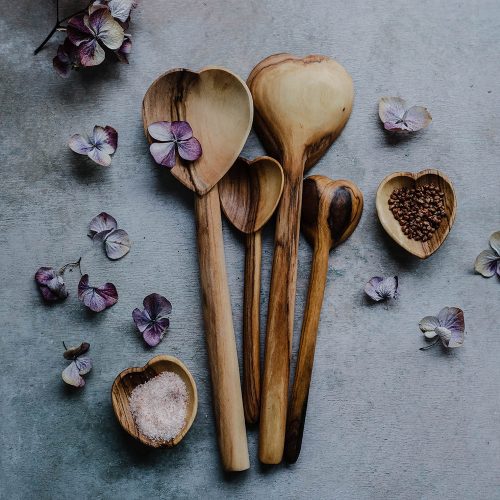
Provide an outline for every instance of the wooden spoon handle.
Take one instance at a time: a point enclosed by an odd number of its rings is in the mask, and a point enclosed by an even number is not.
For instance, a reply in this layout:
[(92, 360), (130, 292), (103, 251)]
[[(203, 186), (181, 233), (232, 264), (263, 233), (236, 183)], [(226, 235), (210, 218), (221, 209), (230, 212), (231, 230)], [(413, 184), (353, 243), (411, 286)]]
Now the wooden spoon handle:
[[(265, 358), (262, 391), (259, 443), (259, 460), (266, 464), (276, 464), (281, 462), (284, 448), (286, 417), (294, 314), (297, 268), (297, 256), (302, 196), (302, 177), (292, 179), (285, 175), (284, 188), (277, 215), (273, 264), (268, 311), (265, 351)], [(284, 163), (284, 172), (291, 171)]]
[(246, 235), (245, 273), (244, 294), (243, 346), (244, 375), (243, 380), (243, 403), (246, 422), (252, 424), (258, 422), (260, 406), (260, 295), (261, 273), (261, 255), (262, 251), (261, 230)]
[(310, 385), (312, 373), (317, 335), (321, 309), (323, 301), (328, 269), (329, 245), (323, 240), (314, 248), (314, 253), (309, 284), (307, 300), (301, 335), (295, 375), (287, 418), (287, 423), (285, 445), (285, 460), (289, 463), (295, 463), (300, 453)]
[(204, 196), (195, 195), (195, 205), (198, 247), (204, 318), (213, 392), (213, 399), (218, 438), (222, 463), (226, 471), (241, 471), (249, 468), (249, 458), (240, 382), (238, 362), (229, 291), (226, 272), (219, 196), (217, 185)]

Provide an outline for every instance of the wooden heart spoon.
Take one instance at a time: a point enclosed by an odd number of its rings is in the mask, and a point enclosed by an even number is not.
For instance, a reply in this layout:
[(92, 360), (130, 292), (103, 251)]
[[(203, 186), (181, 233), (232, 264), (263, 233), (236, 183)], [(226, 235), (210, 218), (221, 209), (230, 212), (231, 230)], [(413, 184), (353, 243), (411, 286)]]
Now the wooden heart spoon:
[(279, 202), (283, 187), (283, 172), (280, 164), (271, 157), (262, 156), (250, 161), (240, 157), (219, 183), (219, 194), (223, 211), (228, 219), (237, 229), (246, 234), (243, 333), (243, 401), (246, 423), (254, 423), (258, 421), (260, 406), (260, 283), (262, 246), (261, 237), (261, 229), (273, 214)]
[(213, 392), (213, 398), (220, 452), (224, 469), (230, 471), (246, 470), (249, 466), (249, 459), (240, 383), (238, 362), (225, 264), (220, 206), (217, 183), (232, 165), (243, 148), (251, 128), (253, 116), (253, 108), (251, 95), (246, 85), (238, 76), (223, 68), (208, 67), (198, 72), (180, 69), (172, 70), (159, 77), (149, 88), (143, 100), (143, 120), (146, 135), (151, 143), (147, 128), (151, 123), (162, 120), (167, 121), (185, 120), (191, 125), (194, 135), (201, 143), (203, 150), (202, 156), (192, 164), (177, 158), (172, 174), (191, 190), (195, 191), (195, 207), (203, 309)]
[(253, 96), (256, 114), (254, 124), (261, 139), (272, 156), (280, 159), (285, 177), (283, 192), (278, 210), (275, 237), (275, 245), (268, 313), (260, 424), (259, 457), (263, 463), (276, 464), (282, 460), (285, 436), (286, 415), (296, 287), (298, 238), (299, 234), (303, 172), (317, 162), (340, 133), (349, 118), (353, 101), (353, 86), (351, 77), (341, 65), (327, 57), (314, 55), (303, 58), (296, 57), (289, 54), (277, 54), (261, 61), (252, 71), (248, 79), (248, 84)]
[(325, 176), (318, 175), (309, 177), (304, 180), (301, 228), (306, 238), (313, 247), (313, 258), (307, 300), (303, 322), (294, 381), (287, 417), (285, 460), (290, 463), (296, 462), (300, 452), (313, 365), (318, 326), (328, 271), (329, 251), (347, 239), (357, 227), (363, 208), (363, 195), (355, 184), (346, 180), (332, 180)]

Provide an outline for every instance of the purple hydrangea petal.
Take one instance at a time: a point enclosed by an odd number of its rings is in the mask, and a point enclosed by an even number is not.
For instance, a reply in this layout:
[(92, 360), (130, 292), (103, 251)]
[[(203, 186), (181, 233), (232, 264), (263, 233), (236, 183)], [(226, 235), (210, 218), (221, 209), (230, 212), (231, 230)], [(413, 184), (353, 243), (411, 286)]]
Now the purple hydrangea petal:
[(72, 65), (72, 61), (70, 57), (66, 51), (63, 44), (58, 46), (57, 55), (53, 59), (53, 66), (56, 71), (61, 77), (65, 78), (69, 77), (71, 71)]
[(138, 308), (137, 308), (133, 310), (132, 315), (134, 321), (140, 333), (143, 333), (144, 331), (150, 323), (151, 319), (147, 312), (148, 311), (142, 310), (142, 311)]
[(87, 24), (98, 39), (107, 47), (112, 50), (118, 49), (122, 44), (124, 37), (124, 33), (123, 29), (117, 21), (113, 17), (108, 9), (98, 9), (90, 14)]
[(106, 254), (110, 259), (115, 260), (119, 259), (126, 255), (130, 250), (131, 244), (128, 233), (122, 229), (117, 229), (110, 232), (105, 238), (105, 248)]
[(73, 17), (68, 21), (67, 30), (67, 36), (71, 43), (77, 46), (94, 38), (92, 32), (88, 27), (85, 22), (85, 14), (80, 14)]
[(169, 321), (167, 317), (161, 320), (156, 322), (151, 322), (146, 328), (142, 334), (145, 341), (149, 346), (154, 347), (159, 344), (163, 337), (167, 327), (169, 326)]
[(89, 373), (91, 371), (92, 367), (92, 361), (90, 357), (82, 355), (78, 357), (74, 360), (80, 375), (84, 375)]
[(157, 293), (153, 293), (144, 298), (143, 303), (144, 308), (150, 318), (154, 320), (162, 318), (167, 316), (171, 313), (172, 309), (171, 303), (164, 297)]
[(116, 303), (118, 299), (118, 294), (115, 286), (111, 283), (106, 283), (98, 287), (89, 286), (89, 279), (88, 274), (84, 274), (81, 279), (78, 286), (78, 297), (88, 308), (95, 312), (100, 312)]
[(175, 148), (175, 142), (163, 142), (161, 143), (152, 143), (150, 146), (150, 151), (153, 157), (158, 164), (171, 168), (175, 166), (176, 161)]
[(175, 136), (173, 135), (172, 128), (172, 122), (162, 121), (152, 123), (148, 127), (148, 132), (150, 136), (154, 139), (158, 141), (167, 142), (171, 142), (175, 140)]
[(401, 98), (397, 97), (382, 97), (379, 101), (379, 116), (381, 121), (385, 124), (395, 124), (401, 120), (402, 120), (406, 110), (406, 101)]
[(37, 270), (35, 277), (36, 282), (40, 285), (46, 285), (56, 277), (56, 273), (54, 269), (50, 267), (42, 267)]
[(490, 237), (489, 243), (491, 247), (496, 253), (500, 258), (500, 231), (496, 231), (498, 232), (493, 233)]
[(434, 316), (425, 316), (419, 323), (419, 327), (426, 338), (431, 339), (435, 338), (437, 334), (435, 330), (439, 327), (439, 323), (438, 319)]
[(463, 311), (459, 308), (455, 307), (445, 307), (439, 312), (438, 316), (439, 326), (444, 327), (452, 332), (464, 332), (465, 328)]
[(113, 149), (112, 154), (116, 151), (118, 144), (118, 132), (112, 127), (108, 125), (104, 126), (104, 130), (107, 135), (107, 144)]
[(89, 235), (94, 236), (98, 233), (114, 230), (118, 228), (117, 222), (115, 218), (109, 214), (105, 212), (101, 212), (90, 221), (89, 226)]
[(95, 147), (88, 152), (88, 157), (96, 163), (102, 166), (106, 166), (106, 167), (110, 166), (111, 162), (111, 156), (108, 154), (102, 151), (99, 148)]
[(74, 360), (62, 371), (62, 378), (65, 383), (72, 386), (77, 387), (83, 387), (85, 384), (85, 380), (81, 376), (77, 365)]
[(111, 0), (107, 3), (113, 17), (123, 22), (127, 21), (130, 15), (131, 10), (136, 6), (136, 2), (133, 0)]
[(193, 137), (193, 132), (191, 127), (188, 122), (184, 121), (172, 121), (171, 124), (171, 131), (174, 136), (176, 141), (185, 141)]
[(382, 299), (377, 292), (377, 290), (378, 286), (383, 279), (382, 277), (372, 277), (367, 283), (364, 290), (367, 295), (372, 299), (376, 301), (378, 301), (382, 300)]
[(485, 277), (492, 277), (497, 271), (498, 265), (500, 265), (500, 256), (496, 254), (493, 250), (483, 250), (477, 257), (475, 263), (475, 271), (479, 273)]
[(132, 48), (132, 41), (128, 35), (126, 35), (122, 44), (118, 50), (115, 53), (117, 57), (120, 62), (128, 64), (128, 56), (131, 52)]
[(93, 149), (93, 145), (90, 142), (89, 138), (80, 134), (74, 134), (69, 140), (68, 145), (72, 151), (78, 154), (84, 155), (88, 155), (89, 152)]
[(403, 122), (405, 126), (406, 130), (413, 132), (418, 131), (426, 127), (431, 123), (432, 119), (431, 115), (425, 107), (419, 106), (413, 106), (406, 111), (403, 118)]
[(94, 146), (104, 153), (108, 154), (112, 154), (116, 151), (117, 137), (117, 133), (115, 129), (109, 126), (105, 127), (106, 128), (96, 125), (94, 128), (92, 138), (90, 139)]
[(82, 66), (87, 67), (97, 66), (103, 62), (105, 58), (105, 51), (97, 41), (96, 39), (92, 39), (80, 44), (78, 47), (78, 57), (80, 62)]
[(181, 158), (188, 161), (194, 161), (200, 157), (202, 153), (201, 145), (197, 139), (192, 136), (190, 139), (183, 141), (177, 143), (178, 152)]
[(57, 274), (53, 268), (45, 267), (40, 267), (35, 274), (35, 280), (37, 283), (43, 298), (45, 300), (50, 302), (65, 299), (68, 295), (63, 278), (58, 274)]

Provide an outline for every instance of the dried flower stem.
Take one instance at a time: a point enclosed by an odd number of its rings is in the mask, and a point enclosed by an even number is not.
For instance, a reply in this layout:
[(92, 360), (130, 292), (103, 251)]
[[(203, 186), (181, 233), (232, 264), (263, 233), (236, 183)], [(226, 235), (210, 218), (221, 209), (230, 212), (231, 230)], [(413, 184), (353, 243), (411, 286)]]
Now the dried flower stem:
[(81, 267), (81, 263), (82, 257), (81, 257), (75, 262), (66, 264), (60, 268), (58, 273), (59, 275), (63, 275), (67, 268), (79, 267), (78, 268), (81, 276), (82, 274)]
[(426, 346), (420, 348), (421, 351), (427, 350), (433, 347), (438, 343), (440, 339), (438, 335), (436, 339), (433, 343)]
[(52, 37), (56, 31), (61, 30), (66, 28), (62, 24), (70, 19), (75, 16), (79, 14), (83, 13), (87, 11), (92, 2), (85, 8), (78, 11), (62, 19), (59, 19), (59, 0), (56, 0), (56, 22), (54, 26), (47, 36), (43, 41), (34, 51), (34, 55), (38, 54), (48, 42)]

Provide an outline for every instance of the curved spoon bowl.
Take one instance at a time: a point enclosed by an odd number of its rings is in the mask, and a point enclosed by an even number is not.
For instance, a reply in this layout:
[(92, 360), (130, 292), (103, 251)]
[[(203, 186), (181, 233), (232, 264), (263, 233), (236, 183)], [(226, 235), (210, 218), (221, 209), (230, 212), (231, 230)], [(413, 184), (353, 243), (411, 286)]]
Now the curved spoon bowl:
[[(445, 174), (435, 169), (426, 169), (417, 173), (407, 172), (396, 172), (386, 177), (379, 185), (376, 196), (376, 206), (378, 217), (385, 230), (393, 240), (408, 252), (422, 259), (426, 259), (436, 251), (443, 243), (450, 231), (455, 219), (457, 203), (455, 190), (451, 181)], [(404, 234), (399, 223), (389, 209), (388, 201), (394, 189), (405, 186), (410, 188), (429, 183), (437, 185), (444, 193), (445, 214), (439, 226), (428, 241), (424, 242), (411, 239)]]
[[(189, 430), (197, 414), (198, 401), (196, 384), (191, 374), (184, 364), (177, 358), (166, 355), (160, 355), (153, 358), (143, 367), (132, 367), (124, 370), (117, 376), (113, 384), (111, 394), (113, 409), (116, 417), (123, 429), (130, 435), (146, 445), (156, 448), (171, 448), (178, 444)], [(169, 371), (178, 374), (186, 385), (189, 395), (186, 421), (184, 427), (176, 437), (168, 441), (151, 439), (140, 432), (130, 411), (129, 398), (135, 387), (150, 380), (164, 371)]]

